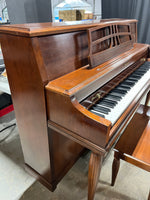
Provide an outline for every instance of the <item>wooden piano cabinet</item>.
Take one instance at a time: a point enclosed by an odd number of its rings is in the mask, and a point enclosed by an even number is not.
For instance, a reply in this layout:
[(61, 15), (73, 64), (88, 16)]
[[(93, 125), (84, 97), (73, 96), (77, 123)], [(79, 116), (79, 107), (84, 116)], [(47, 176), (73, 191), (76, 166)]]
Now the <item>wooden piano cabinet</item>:
[[(45, 36), (30, 37), (30, 34), (25, 34), (26, 31), (30, 33), (29, 29), (24, 27), (25, 25), (18, 29), (13, 25), (6, 27), (10, 31), (8, 35), (6, 30), (2, 33), (0, 33), (1, 44), (10, 87), (18, 126), (25, 163), (26, 170), (32, 174), (47, 187), (52, 191), (56, 188), (56, 185), (59, 181), (72, 166), (82, 153), (84, 148), (82, 146), (63, 136), (54, 133), (55, 137), (49, 137), (48, 130), (46, 109), (45, 96), (45, 88), (44, 88), (48, 81), (77, 69), (87, 62), (86, 58), (88, 53), (85, 31), (80, 32), (76, 31), (72, 31), (72, 33), (57, 34), (51, 36), (51, 32)], [(57, 147), (58, 146), (50, 146), (56, 142), (59, 141), (59, 147), (63, 147), (60, 152), (64, 154), (63, 159), (57, 163), (56, 156), (56, 151), (58, 156), (61, 157), (57, 151)], [(82, 56), (81, 50), (78, 53), (77, 48), (81, 49), (83, 44), (84, 46), (85, 52)], [(78, 45), (73, 41), (82, 40), (82, 44)], [(69, 39), (68, 47), (66, 50), (67, 44), (67, 39)], [(73, 152), (69, 152), (71, 148)], [(65, 49), (67, 52), (64, 54)], [(69, 58), (69, 64), (68, 61), (68, 56)]]
[[(89, 65), (88, 58), (89, 53), (87, 29), (98, 26), (100, 28), (108, 24), (118, 26), (124, 32), (124, 27), (130, 24), (130, 33), (134, 36), (132, 42), (136, 44), (131, 49), (132, 53), (126, 52), (128, 48), (122, 49), (123, 54), (121, 56), (112, 51), (110, 57), (105, 56), (105, 59), (101, 58), (100, 62), (103, 63), (99, 68), (106, 68), (101, 76), (103, 85), (115, 77), (119, 73), (140, 59), (147, 57), (147, 45), (137, 44), (137, 30), (136, 28), (137, 20), (131, 20), (113, 19), (109, 20), (105, 20), (86, 22), (78, 22), (77, 24), (59, 23), (44, 23), (0, 26), (0, 40), (12, 96), (24, 157), (26, 168), (32, 174), (42, 183), (53, 192), (59, 182), (80, 156), (86, 147), (92, 151), (89, 164), (88, 187), (88, 200), (93, 200), (102, 163), (103, 157), (107, 151), (109, 151), (120, 132), (119, 125), (123, 128), (130, 117), (125, 116), (125, 123), (121, 121), (121, 126), (119, 123), (114, 130), (114, 138), (111, 134), (111, 140), (109, 137), (111, 122), (92, 113), (83, 108), (74, 96), (65, 98), (67, 94), (60, 95), (48, 93), (46, 86), (49, 82), (75, 71), (75, 75), (79, 71), (87, 72), (87, 75), (74, 77), (73, 83), (80, 81), (79, 86), (85, 86), (86, 81), (91, 86), (89, 91), (87, 87), (83, 88), (79, 94), (83, 99), (99, 87), (96, 81), (100, 75), (96, 68), (85, 70)], [(132, 114), (136, 106), (131, 105), (128, 111), (128, 115)], [(58, 104), (51, 107), (50, 102), (57, 102), (58, 99)], [(148, 86), (146, 85), (141, 94), (142, 97)], [(140, 97), (133, 103), (138, 104)], [(108, 80), (108, 71), (112, 71)], [(81, 88), (74, 87), (73, 91)], [(90, 78), (92, 73), (94, 73), (92, 79)], [(92, 81), (92, 86), (88, 81)], [(63, 102), (65, 106), (60, 106)], [(118, 55), (117, 58), (112, 55)], [(104, 80), (104, 74), (107, 75)], [(65, 109), (68, 109), (68, 114)]]
[[(112, 181), (111, 185), (113, 186), (115, 183), (120, 164), (120, 159), (124, 160), (130, 163), (147, 171), (150, 172), (150, 107), (147, 106), (147, 102), (146, 100), (146, 105), (140, 105), (136, 113), (126, 128), (123, 134), (119, 140), (114, 148), (114, 159), (112, 167)], [(150, 96), (150, 92), (149, 91), (147, 98), (148, 100)], [(148, 200), (149, 200), (150, 196), (150, 193), (149, 196)]]
[[(25, 164), (38, 173), (39, 177), (42, 176), (47, 183), (51, 178), (51, 167), (49, 149), (48, 143), (47, 126), (46, 112), (45, 105), (45, 96), (43, 87), (43, 83), (42, 79), (46, 79), (44, 72), (42, 68), (43, 64), (43, 60), (41, 58), (40, 52), (37, 48), (37, 42), (36, 38), (32, 39), (27, 37), (21, 37), (14, 35), (1, 34), (1, 43), (4, 60), (7, 72), (8, 79), (11, 91), (12, 98), (20, 136), (22, 148), (24, 156)], [(48, 187), (51, 188), (51, 186)]]

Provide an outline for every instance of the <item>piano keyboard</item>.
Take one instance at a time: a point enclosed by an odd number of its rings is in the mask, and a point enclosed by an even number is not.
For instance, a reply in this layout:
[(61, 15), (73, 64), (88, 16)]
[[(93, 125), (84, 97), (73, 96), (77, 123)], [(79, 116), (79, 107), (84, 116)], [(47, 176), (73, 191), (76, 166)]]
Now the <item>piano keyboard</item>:
[(123, 81), (106, 95), (103, 99), (99, 100), (96, 104), (89, 109), (91, 112), (97, 115), (107, 119), (111, 121), (112, 123), (112, 125), (118, 120), (121, 115), (131, 103), (138, 93), (143, 87), (150, 78), (150, 63), (148, 62), (146, 62), (142, 65), (130, 75)]

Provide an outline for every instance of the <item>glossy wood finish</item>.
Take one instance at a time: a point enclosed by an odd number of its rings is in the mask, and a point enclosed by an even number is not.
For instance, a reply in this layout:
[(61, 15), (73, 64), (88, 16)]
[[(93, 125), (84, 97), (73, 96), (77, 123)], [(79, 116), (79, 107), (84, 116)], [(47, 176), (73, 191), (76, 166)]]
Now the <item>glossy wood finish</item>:
[(130, 24), (121, 25), (113, 24), (107, 25), (102, 26), (104, 27), (98, 26), (93, 28), (89, 28), (88, 31), (89, 54), (88, 58), (89, 58), (90, 69), (91, 68), (96, 67), (96, 66), (101, 64), (121, 54), (126, 51), (127, 51), (133, 47), (133, 45), (135, 34), (132, 35), (131, 32), (131, 28)]
[(145, 107), (141, 105), (133, 118), (130, 123), (125, 130), (124, 133), (115, 147), (115, 149), (119, 151), (121, 153), (126, 157), (127, 155), (131, 156), (136, 159), (140, 161), (140, 160), (148, 164), (142, 166), (142, 164), (141, 163), (141, 168), (145, 168), (145, 166), (147, 170), (150, 171), (150, 146), (149, 141), (150, 141), (149, 137), (150, 125), (150, 116), (149, 111), (150, 113), (150, 108), (148, 107), (145, 108)]
[(90, 158), (89, 165), (88, 180), (88, 200), (93, 200), (94, 198), (95, 193), (97, 185), (98, 180), (99, 178), (102, 162), (102, 156), (98, 154), (92, 152)]
[(48, 142), (47, 127), (46, 111), (45, 104), (45, 98), (42, 78), (45, 78), (44, 73), (44, 69), (42, 69), (43, 61), (39, 62), (37, 60), (40, 56), (38, 51), (32, 50), (35, 48), (36, 42), (34, 39), (27, 38), (10, 35), (6, 35), (2, 34), (1, 37), (1, 42), (4, 59), (11, 91), (15, 113), (19, 130), (21, 141), (25, 162), (41, 175), (48, 181), (51, 180), (51, 167)]
[(78, 69), (88, 64), (88, 58), (87, 60), (88, 54), (88, 43), (87, 34), (85, 30), (83, 31), (76, 31), (69, 33), (59, 34), (42, 37), (38, 37), (39, 45), (44, 62), (44, 67), (49, 81), (55, 79)]
[[(58, 32), (62, 33), (72, 29), (69, 33), (41, 37), (24, 37), (27, 31), (30, 35), (33, 29), (41, 31), (42, 26), (44, 31), (48, 28), (49, 33), (52, 34), (55, 28), (57, 33), (57, 27), (53, 26), (49, 27), (42, 24), (28, 25), (13, 25), (2, 27), (1, 41), (3, 53), (9, 80), (19, 129), (26, 166), (35, 174), (36, 171), (41, 181), (45, 180), (45, 186), (49, 181), (49, 187), (52, 191), (56, 187), (56, 183), (60, 180), (78, 158), (83, 150), (81, 146), (69, 139), (64, 142), (64, 137), (55, 133), (56, 137), (53, 137), (53, 143), (58, 141), (62, 142), (63, 146), (64, 159), (62, 159), (61, 164), (53, 166), (51, 161), (57, 151), (57, 148), (51, 146), (51, 138), (48, 133), (47, 128), (47, 119), (45, 105), (45, 94), (44, 87), (47, 82), (65, 74), (75, 70), (87, 64), (88, 60), (87, 58), (88, 54), (88, 44), (86, 31), (87, 25), (83, 26), (76, 25), (72, 28), (67, 25), (59, 28)], [(71, 154), (67, 153), (71, 147), (75, 150)], [(61, 158), (62, 151), (57, 156)], [(90, 26), (95, 26), (93, 21)], [(78, 28), (83, 30), (80, 33)], [(11, 34), (7, 34), (8, 29)], [(54, 171), (58, 173), (53, 173)]]
[[(138, 64), (142, 65), (145, 61), (144, 60), (140, 58), (145, 58), (147, 57), (148, 49), (148, 45), (144, 44), (140, 44), (136, 43), (131, 50), (128, 51), (122, 54), (121, 54), (114, 59), (112, 59), (92, 69), (89, 69), (89, 65), (83, 67), (77, 70), (67, 74), (54, 80), (49, 82), (49, 83), (46, 87), (47, 90), (52, 90), (57, 92), (58, 93), (62, 93), (69, 96), (75, 95), (78, 101), (80, 101), (84, 98), (85, 98), (89, 95), (94, 92), (99, 88), (115, 77), (124, 70), (131, 66), (131, 65)], [(135, 62), (139, 61), (139, 63)]]
[(114, 186), (117, 175), (119, 170), (120, 164), (120, 159), (117, 153), (115, 151), (114, 154), (114, 158), (112, 166), (112, 173), (113, 171), (112, 175), (112, 179), (111, 186)]
[(52, 184), (54, 188), (60, 181), (68, 171), (82, 154), (85, 150), (81, 145), (63, 136), (56, 131), (52, 130), (53, 129), (48, 128), (48, 132), (50, 153), (51, 157), (50, 158), (52, 170)]
[[(111, 185), (113, 186), (115, 182), (119, 168), (119, 163), (121, 158), (122, 159), (134, 165), (150, 172), (150, 121), (150, 107), (141, 104), (133, 118), (129, 124), (126, 128), (123, 134), (117, 143), (114, 149), (115, 153), (114, 154), (114, 159), (112, 167), (112, 181)], [(148, 93), (147, 98), (148, 99), (150, 95), (150, 93)]]
[(134, 44), (131, 49), (115, 57), (107, 54), (99, 66), (92, 69), (89, 68), (88, 55), (88, 42), (87, 29), (98, 26), (101, 28), (109, 25), (114, 27), (130, 25), (130, 32), (133, 37), (133, 42), (137, 42), (136, 20), (109, 19), (111, 20), (106, 20), (86, 22), (79, 22), (70, 24), (64, 23), (54, 23), (33, 24), (13, 25), (0, 27), (0, 32), (2, 48), (13, 100), (15, 109), (26, 166), (26, 169), (52, 191), (55, 189), (58, 183), (80, 156), (86, 147), (92, 151), (89, 167), (89, 180), (88, 195), (90, 200), (94, 199), (94, 195), (101, 166), (102, 158), (110, 149), (121, 131), (133, 114), (141, 99), (149, 87), (149, 82), (145, 85), (143, 89), (131, 104), (115, 125), (113, 128), (111, 122), (105, 119), (101, 118), (85, 109), (80, 101), (90, 95), (109, 81), (128, 68), (138, 66), (144, 62), (143, 58), (147, 58), (149, 46), (144, 44)]
[[(48, 116), (49, 122), (53, 122), (64, 127), (65, 128), (70, 130), (75, 133), (76, 133), (76, 137), (80, 136), (86, 140), (90, 141), (94, 144), (99, 145), (102, 147), (106, 142), (107, 131), (108, 132), (110, 132), (110, 127), (111, 123), (107, 120), (102, 118), (100, 120), (98, 116), (97, 116), (93, 114), (93, 115), (79, 104), (79, 103), (76, 99), (72, 99), (70, 102), (70, 98), (66, 98), (66, 97), (61, 95), (49, 92), (47, 92), (47, 105), (48, 111), (50, 110), (52, 111), (48, 113)], [(92, 132), (93, 134), (90, 133)]]
[[(85, 77), (82, 73), (82, 70), (78, 69), (77, 72), (78, 76), (73, 72), (50, 82), (46, 87), (47, 105), (47, 110), (49, 122), (53, 122), (62, 126), (65, 128), (70, 130), (74, 132), (79, 136), (84, 139), (91, 142), (95, 145), (105, 148), (107, 144), (110, 148), (114, 141), (107, 142), (112, 138), (113, 138), (115, 134), (119, 134), (121, 130), (118, 129), (122, 126), (127, 122), (126, 118), (132, 116), (134, 108), (140, 101), (140, 100), (149, 87), (150, 83), (150, 79), (147, 83), (143, 89), (139, 93), (134, 100), (130, 106), (125, 112), (121, 118), (120, 117), (118, 122), (112, 127), (111, 122), (107, 120), (92, 113), (84, 107), (82, 105), (78, 100), (78, 90), (80, 93), (81, 87), (85, 88), (89, 91), (92, 83), (92, 79), (95, 76), (91, 76), (88, 82), (84, 81)], [(76, 84), (77, 76), (82, 83), (83, 84)], [(99, 80), (101, 80), (101, 73), (96, 76), (99, 76)], [(144, 53), (146, 52), (147, 46), (146, 44)], [(140, 57), (140, 53), (138, 59), (143, 55), (143, 51)], [(140, 66), (140, 61), (138, 65), (136, 62), (136, 66)], [(89, 69), (84, 68), (83, 71), (87, 70)], [(131, 74), (133, 70), (129, 70)], [(95, 91), (97, 89), (91, 88)], [(135, 68), (132, 65), (131, 68)], [(83, 82), (81, 80), (83, 76)], [(105, 84), (107, 81), (105, 78)], [(73, 86), (71, 89), (71, 84)], [(129, 58), (131, 58), (131, 54)], [(91, 80), (91, 85), (90, 83)]]
[[(146, 92), (149, 88), (150, 84), (150, 79), (144, 87), (139, 93), (129, 107), (123, 114), (113, 127), (111, 127), (111, 123), (103, 118), (97, 116), (93, 114), (83, 107), (80, 102), (84, 95), (84, 98), (95, 91), (99, 85), (97, 80), (103, 81), (102, 77), (105, 76), (104, 81), (100, 84), (104, 85), (105, 83), (108, 90), (107, 82), (108, 83), (107, 75), (110, 77), (113, 73), (113, 63), (116, 69), (120, 69), (118, 73), (114, 69), (114, 76), (115, 78), (117, 74), (124, 78), (134, 71), (138, 67), (146, 60), (148, 52), (148, 45), (134, 44), (134, 48), (126, 52), (113, 59), (98, 66), (93, 69), (89, 69), (88, 65), (52, 81), (50, 81), (46, 87), (47, 107), (49, 123), (49, 127), (55, 130), (61, 134), (92, 150), (89, 168), (89, 178), (88, 199), (94, 199), (95, 188), (97, 184), (97, 180), (101, 166), (100, 157), (103, 157), (106, 152), (111, 148), (113, 144), (136, 110), (139, 104), (141, 99)], [(113, 86), (110, 80), (110, 87), (112, 90)], [(121, 68), (124, 74), (120, 74)], [(117, 77), (116, 79), (121, 81), (120, 77)], [(113, 81), (117, 84), (114, 78)], [(110, 69), (111, 73), (108, 73)], [(90, 163), (95, 163), (93, 165)], [(119, 60), (121, 61), (119, 64)], [(128, 73), (125, 69), (127, 69)]]
[(119, 19), (101, 19), (103, 20), (84, 21), (69, 22), (53, 23), (39, 23), (21, 24), (9, 25), (5, 25), (0, 28), (0, 32), (15, 35), (29, 37), (42, 36), (55, 34), (59, 34), (69, 32), (80, 31), (85, 30), (91, 27), (99, 26), (103, 26), (105, 24), (120, 24), (118, 23), (126, 24), (130, 23), (132, 27), (131, 33), (132, 32), (134, 32), (135, 35), (137, 31), (136, 28), (136, 26), (137, 20), (133, 19), (132, 20), (124, 19), (125, 20)]

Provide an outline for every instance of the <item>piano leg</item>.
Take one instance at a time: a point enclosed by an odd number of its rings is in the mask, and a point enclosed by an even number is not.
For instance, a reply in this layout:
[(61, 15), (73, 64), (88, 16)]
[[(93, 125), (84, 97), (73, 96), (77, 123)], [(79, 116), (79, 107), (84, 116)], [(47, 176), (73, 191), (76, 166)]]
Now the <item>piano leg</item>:
[(98, 181), (98, 180), (100, 173), (102, 162), (102, 160), (103, 156), (95, 153), (93, 152), (92, 151), (90, 158), (89, 164), (88, 179), (88, 200), (93, 200), (94, 198), (95, 193)]
[(112, 179), (111, 186), (114, 186), (115, 182), (118, 172), (120, 164), (119, 152), (118, 154), (118, 152), (114, 152), (114, 158), (112, 166)]
[(149, 91), (146, 98), (145, 104), (147, 107), (150, 100), (150, 91)]

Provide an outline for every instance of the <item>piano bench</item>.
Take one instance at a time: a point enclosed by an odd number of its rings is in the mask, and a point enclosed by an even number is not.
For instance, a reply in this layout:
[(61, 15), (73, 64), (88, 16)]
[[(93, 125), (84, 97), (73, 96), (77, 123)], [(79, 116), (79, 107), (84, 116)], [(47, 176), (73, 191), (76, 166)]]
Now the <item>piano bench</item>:
[[(130, 163), (147, 171), (150, 172), (150, 107), (144, 105), (140, 105), (137, 111), (132, 119), (126, 128), (123, 134), (117, 143), (114, 148), (114, 158), (112, 168), (112, 180), (111, 184), (113, 187), (118, 173), (120, 163), (120, 159), (121, 159)], [(149, 195), (148, 200), (150, 200), (150, 192)]]

